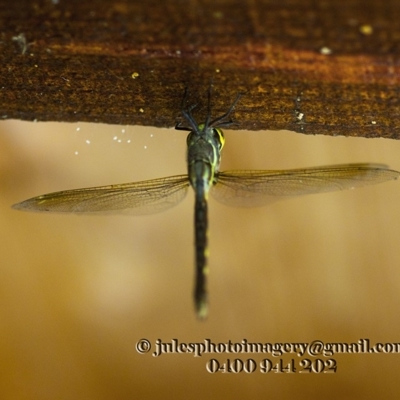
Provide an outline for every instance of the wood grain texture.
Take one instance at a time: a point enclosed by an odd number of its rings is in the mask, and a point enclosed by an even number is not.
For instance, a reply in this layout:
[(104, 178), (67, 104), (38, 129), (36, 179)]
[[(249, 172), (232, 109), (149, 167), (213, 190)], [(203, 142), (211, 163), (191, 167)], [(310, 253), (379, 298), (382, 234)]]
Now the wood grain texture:
[(303, 133), (374, 137), (399, 138), (400, 80), (400, 5), (398, 1), (361, 1), (265, 0), (239, 1), (235, 0), (145, 1), (35, 1), (18, 0), (13, 2), (0, 1), (0, 21), (2, 28), (0, 40), (0, 71), (1, 81), (0, 116), (4, 119), (59, 121), (85, 121), (165, 127), (172, 127), (180, 117), (180, 105), (185, 85), (189, 87), (192, 102), (198, 103), (198, 119), (204, 116), (204, 98), (210, 79), (214, 82), (213, 109), (215, 114), (225, 111), (238, 91), (246, 92), (235, 113), (240, 128), (249, 130), (286, 129)]

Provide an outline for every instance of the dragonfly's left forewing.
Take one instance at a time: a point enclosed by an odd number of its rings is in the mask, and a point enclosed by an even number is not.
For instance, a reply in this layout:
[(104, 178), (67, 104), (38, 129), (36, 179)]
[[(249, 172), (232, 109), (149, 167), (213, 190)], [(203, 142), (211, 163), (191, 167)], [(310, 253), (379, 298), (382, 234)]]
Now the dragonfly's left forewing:
[(13, 208), (27, 211), (84, 213), (107, 212), (116, 213), (121, 211), (136, 215), (150, 214), (163, 211), (176, 205), (185, 197), (189, 184), (187, 174), (139, 182), (96, 187), (61, 191), (47, 194), (35, 197), (14, 205)]
[(254, 206), (263, 206), (283, 197), (310, 194), (349, 189), (383, 182), (395, 179), (400, 175), (398, 171), (391, 170), (382, 164), (344, 164), (346, 165), (327, 166), (303, 169), (267, 171), (228, 171), (219, 173), (217, 183), (213, 187), (211, 192), (214, 198), (226, 205), (249, 207)]

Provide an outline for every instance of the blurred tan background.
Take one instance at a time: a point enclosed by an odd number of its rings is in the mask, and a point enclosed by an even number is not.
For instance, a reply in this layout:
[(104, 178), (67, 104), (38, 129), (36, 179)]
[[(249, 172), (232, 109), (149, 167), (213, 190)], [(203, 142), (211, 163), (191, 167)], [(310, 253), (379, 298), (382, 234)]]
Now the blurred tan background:
[[(217, 343), (246, 339), (252, 342), (309, 342), (318, 339), (328, 342), (354, 342), (367, 337), (372, 342), (399, 342), (400, 268), (400, 181), (395, 181), (350, 191), (299, 197), (255, 209), (233, 209), (210, 201), (210, 316), (206, 322), (196, 321), (192, 301), (194, 266), (192, 193), (176, 208), (152, 216), (84, 216), (28, 213), (11, 210), (12, 204), (33, 196), (59, 190), (149, 179), (184, 173), (186, 132), (138, 127), (5, 121), (0, 124), (1, 155), (0, 160), (0, 398), (5, 399), (117, 399), (177, 398), (266, 397), (343, 399), (384, 397), (398, 399), (400, 354), (386, 355), (356, 354), (335, 356), (339, 367), (336, 374), (305, 375), (299, 374), (208, 374), (204, 365), (211, 358), (263, 359), (261, 355), (220, 356), (165, 355), (158, 358), (136, 353), (135, 344), (140, 338), (200, 342), (207, 338)], [(386, 140), (307, 136), (288, 132), (227, 132), (221, 169), (283, 169), (354, 162), (383, 162), (400, 171), (400, 143)], [(296, 355), (285, 355), (282, 359), (300, 361)]]

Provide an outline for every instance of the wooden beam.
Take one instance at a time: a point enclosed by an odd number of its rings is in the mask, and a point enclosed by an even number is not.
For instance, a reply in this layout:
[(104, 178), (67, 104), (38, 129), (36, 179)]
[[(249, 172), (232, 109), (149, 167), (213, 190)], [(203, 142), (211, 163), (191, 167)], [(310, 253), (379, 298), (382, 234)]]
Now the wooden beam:
[(225, 111), (239, 91), (245, 93), (235, 112), (238, 128), (251, 130), (272, 129), (286, 129), (304, 133), (374, 137), (400, 138), (400, 2), (368, 0), (334, 0), (317, 2), (312, 0), (162, 0), (93, 0), (89, 2), (73, 0), (7, 1), (1, 0), (0, 5), (1, 40), (0, 69), (1, 82), (0, 115), (3, 119), (10, 118), (47, 121), (85, 121), (172, 127), (180, 118), (180, 107), (185, 85), (190, 89), (190, 101), (199, 105), (194, 112), (204, 119), (206, 90), (213, 79), (213, 111), (215, 115)]

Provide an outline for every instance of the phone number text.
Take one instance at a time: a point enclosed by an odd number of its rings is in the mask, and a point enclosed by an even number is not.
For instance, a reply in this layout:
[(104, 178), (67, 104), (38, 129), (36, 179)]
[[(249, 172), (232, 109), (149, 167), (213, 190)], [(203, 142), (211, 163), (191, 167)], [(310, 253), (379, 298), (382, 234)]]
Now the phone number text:
[(256, 372), (265, 374), (268, 373), (300, 373), (309, 374), (332, 373), (337, 373), (337, 363), (335, 359), (292, 359), (284, 361), (283, 359), (265, 359), (258, 361), (250, 358), (245, 360), (237, 359), (227, 359), (223, 361), (220, 361), (216, 359), (210, 359), (206, 365), (206, 370), (210, 373), (220, 373), (231, 374), (246, 373), (248, 374)]

